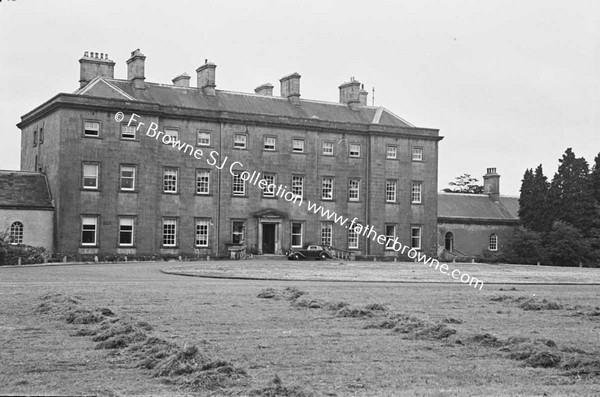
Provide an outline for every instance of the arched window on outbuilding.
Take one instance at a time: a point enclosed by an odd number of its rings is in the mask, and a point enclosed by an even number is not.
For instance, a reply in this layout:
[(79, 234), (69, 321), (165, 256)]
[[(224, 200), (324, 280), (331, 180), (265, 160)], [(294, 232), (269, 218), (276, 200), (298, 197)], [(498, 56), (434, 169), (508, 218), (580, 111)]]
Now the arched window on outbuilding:
[(19, 221), (18, 221), (11, 223), (10, 230), (10, 237), (11, 239), (10, 243), (13, 244), (23, 244), (24, 227), (23, 223)]
[(494, 233), (490, 235), (489, 242), (489, 250), (492, 251), (497, 251), (498, 247), (498, 236)]
[(445, 249), (448, 251), (452, 252), (454, 247), (454, 237), (452, 232), (447, 232), (445, 235)]

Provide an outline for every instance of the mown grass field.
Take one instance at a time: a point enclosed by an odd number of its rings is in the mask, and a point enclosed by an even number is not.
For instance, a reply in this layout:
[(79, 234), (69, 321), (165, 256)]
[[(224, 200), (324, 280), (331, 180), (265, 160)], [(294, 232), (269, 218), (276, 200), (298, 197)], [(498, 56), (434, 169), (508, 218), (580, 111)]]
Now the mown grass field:
[[(158, 271), (173, 264), (157, 263), (0, 268), (0, 394), (69, 395), (278, 395), (303, 395), (516, 396), (573, 396), (600, 395), (600, 287), (596, 285), (549, 285), (487, 284), (481, 292), (459, 283), (367, 283), (236, 280), (173, 276)], [(138, 322), (147, 324), (143, 336), (120, 348), (98, 349), (101, 333), (127, 323), (139, 331)], [(141, 345), (150, 340), (170, 345), (169, 355), (150, 364)], [(262, 267), (304, 266), (311, 271), (318, 262), (279, 263), (267, 260)], [(486, 280), (486, 271), (501, 272), (497, 266), (471, 265), (470, 272)], [(88, 311), (96, 316), (84, 324), (71, 315)], [(584, 275), (577, 279), (591, 281), (595, 274), (589, 269), (571, 269)], [(419, 277), (419, 270), (395, 268), (393, 272), (411, 272), (407, 277)], [(108, 309), (115, 315), (101, 316), (98, 308)], [(510, 268), (511, 279), (517, 280), (518, 269)], [(536, 269), (522, 268), (531, 278)], [(214, 266), (227, 267), (227, 262), (217, 262)], [(433, 271), (424, 267), (423, 277)], [(272, 383), (276, 375), (282, 383)], [(261, 267), (256, 259), (251, 266)]]

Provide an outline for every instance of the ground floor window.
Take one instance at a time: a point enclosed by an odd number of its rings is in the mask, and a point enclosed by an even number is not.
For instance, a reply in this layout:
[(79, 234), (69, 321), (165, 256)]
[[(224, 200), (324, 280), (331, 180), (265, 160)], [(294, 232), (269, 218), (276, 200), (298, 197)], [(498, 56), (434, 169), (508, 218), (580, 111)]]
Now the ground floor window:
[(396, 225), (385, 225), (386, 238), (386, 242), (385, 249), (389, 250), (393, 249), (393, 246), (394, 240), (396, 236)]
[(421, 249), (421, 234), (422, 230), (420, 226), (412, 226), (411, 229), (411, 248), (417, 249)]
[(348, 229), (348, 248), (351, 249), (358, 249), (359, 247), (359, 234), (355, 229), (355, 225), (354, 225)]
[(291, 226), (291, 246), (294, 247), (302, 247), (303, 228), (303, 224), (299, 222), (293, 222)]
[(15, 221), (17, 222), (12, 223), (10, 227), (10, 242), (13, 244), (23, 244), (24, 227), (23, 223), (19, 221)]
[(177, 243), (177, 219), (163, 219), (163, 232), (162, 245), (166, 247), (176, 247)]
[(81, 244), (84, 246), (95, 246), (97, 243), (97, 225), (98, 227), (97, 217), (82, 217), (81, 220), (82, 225), (82, 229)]
[(244, 236), (244, 222), (242, 221), (233, 221), (232, 224), (232, 243), (237, 244), (239, 244), (245, 241)]
[(208, 232), (209, 220), (196, 220), (195, 241), (195, 245), (198, 247), (208, 247)]
[(133, 246), (134, 219), (130, 217), (119, 218), (119, 246)]
[(332, 244), (332, 224), (330, 223), (322, 223), (321, 226), (321, 245), (327, 246), (331, 246)]
[(448, 251), (452, 252), (453, 250), (453, 238), (454, 240), (453, 233), (451, 232), (447, 232), (445, 235), (445, 249)]
[(494, 233), (490, 235), (489, 240), (489, 250), (492, 251), (497, 251), (498, 247), (498, 238), (496, 234)]

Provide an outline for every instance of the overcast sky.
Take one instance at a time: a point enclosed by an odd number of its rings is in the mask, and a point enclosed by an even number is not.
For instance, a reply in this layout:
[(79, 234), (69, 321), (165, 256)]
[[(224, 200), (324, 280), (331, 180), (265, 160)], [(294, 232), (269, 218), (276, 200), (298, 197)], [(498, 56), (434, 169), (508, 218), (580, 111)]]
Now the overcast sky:
[(189, 73), (195, 86), (195, 69), (207, 59), (217, 64), (217, 89), (249, 92), (262, 83), (271, 82), (279, 94), (279, 78), (293, 72), (301, 73), (301, 98), (338, 101), (338, 86), (352, 76), (366, 85), (371, 105), (371, 89), (375, 88), (375, 106), (383, 106), (417, 126), (440, 129), (439, 188), (443, 188), (458, 174), (469, 173), (480, 179), (487, 167), (496, 167), (501, 176), (501, 192), (518, 196), (524, 169), (543, 164), (547, 175), (553, 175), (563, 152), (568, 146), (591, 163), (600, 150), (600, 6), (598, 1), (421, 1), (224, 1), (161, 1), (3, 0), (0, 5), (0, 169), (20, 169), (20, 131), (15, 125), (21, 116), (60, 92), (72, 92), (79, 87), (79, 60), (85, 51), (108, 53), (115, 62), (115, 78), (126, 78), (126, 60), (137, 47), (146, 55), (146, 81), (168, 83), (181, 72)]

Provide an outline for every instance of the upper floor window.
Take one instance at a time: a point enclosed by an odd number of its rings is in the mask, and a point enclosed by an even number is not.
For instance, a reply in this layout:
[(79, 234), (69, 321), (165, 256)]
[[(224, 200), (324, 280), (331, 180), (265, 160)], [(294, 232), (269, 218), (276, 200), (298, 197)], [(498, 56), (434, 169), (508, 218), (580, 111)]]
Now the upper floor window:
[(263, 149), (267, 151), (274, 151), (276, 148), (276, 137), (270, 136), (265, 136), (264, 139), (263, 145)]
[(322, 178), (322, 199), (325, 200), (333, 200), (333, 194), (334, 178), (330, 177), (326, 177)]
[(37, 146), (38, 133), (37, 130), (34, 130), (33, 135), (33, 145), (34, 147)]
[(120, 190), (131, 191), (135, 190), (136, 167), (127, 165), (121, 165), (120, 170)]
[(333, 156), (334, 154), (334, 143), (330, 141), (324, 141), (322, 145), (322, 154), (325, 155)]
[(497, 251), (498, 249), (498, 236), (494, 233), (490, 235), (489, 240), (489, 247), (488, 247), (490, 251)]
[(165, 136), (169, 136), (169, 139), (163, 139), (163, 143), (165, 144), (169, 144), (173, 142), (178, 142), (179, 140), (179, 130), (175, 129), (165, 129), (164, 134)]
[(397, 182), (388, 180), (387, 182), (386, 180), (386, 202), (391, 203), (395, 203), (396, 201), (396, 194)]
[(292, 178), (292, 193), (297, 196), (303, 197), (303, 186), (304, 178), (303, 176), (299, 176), (293, 175)]
[(85, 163), (83, 165), (83, 189), (98, 189), (99, 184), (98, 182), (99, 164)]
[(422, 182), (417, 182), (413, 181), (412, 183), (411, 196), (411, 203), (415, 204), (419, 204), (422, 203)]
[(137, 126), (133, 125), (128, 125), (125, 124), (121, 125), (121, 139), (128, 140), (135, 140), (136, 138), (136, 132)]
[(44, 131), (43, 127), (40, 127), (39, 132), (39, 142), (40, 144), (44, 142)]
[(93, 137), (99, 137), (100, 123), (95, 121), (85, 121), (84, 124), (84, 136)]
[(10, 243), (13, 244), (22, 244), (23, 242), (24, 230), (24, 226), (22, 222), (18, 221), (14, 222), (10, 225)]
[(305, 143), (304, 139), (298, 138), (294, 138), (292, 141), (292, 151), (294, 152), (303, 153), (304, 151)]
[(349, 182), (348, 195), (348, 199), (351, 201), (359, 201), (360, 197), (360, 180), (356, 179), (350, 179)]
[(174, 168), (165, 168), (163, 172), (163, 193), (177, 193), (177, 189), (178, 169)]
[(205, 195), (210, 193), (210, 172), (206, 170), (197, 170), (196, 179), (196, 193)]
[(207, 131), (198, 131), (197, 136), (197, 145), (204, 146), (210, 146), (211, 142), (211, 133)]
[(81, 220), (82, 227), (81, 242), (81, 246), (95, 246), (97, 243), (97, 237), (98, 217), (82, 217)]
[(243, 134), (235, 134), (234, 139), (234, 148), (241, 149), (246, 149), (247, 147), (247, 135)]
[(246, 181), (241, 178), (241, 173), (237, 172), (239, 173), (234, 173), (233, 177), (232, 188), (232, 194), (235, 196), (245, 196)]
[(412, 160), (415, 161), (423, 161), (423, 148), (419, 147), (414, 147), (412, 150)]
[(274, 197), (275, 195), (275, 184), (276, 178), (274, 174), (264, 174), (263, 177), (266, 183), (266, 185), (263, 190), (263, 197)]
[(388, 145), (386, 148), (386, 158), (389, 159), (396, 159), (397, 157), (397, 147)]
[(361, 155), (361, 145), (359, 144), (350, 144), (349, 149), (349, 156), (352, 157), (360, 157)]

